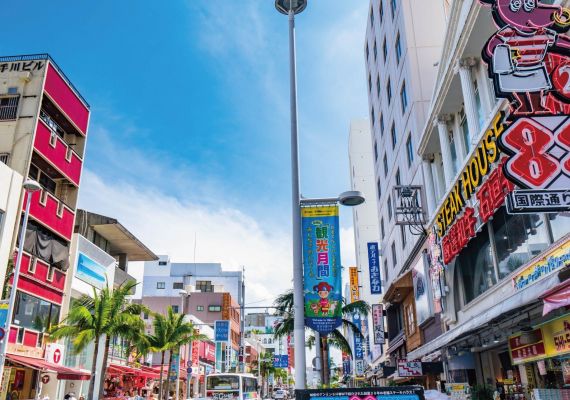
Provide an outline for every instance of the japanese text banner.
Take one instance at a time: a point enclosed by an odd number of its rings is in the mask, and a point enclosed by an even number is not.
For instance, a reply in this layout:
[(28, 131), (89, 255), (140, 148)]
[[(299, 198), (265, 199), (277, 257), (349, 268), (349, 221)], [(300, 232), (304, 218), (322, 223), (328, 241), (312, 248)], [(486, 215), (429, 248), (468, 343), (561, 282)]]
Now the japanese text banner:
[(305, 325), (323, 334), (328, 334), (341, 325), (342, 313), (341, 271), (338, 206), (321, 206), (317, 207), (303, 207), (301, 211), (302, 221), (305, 309)]

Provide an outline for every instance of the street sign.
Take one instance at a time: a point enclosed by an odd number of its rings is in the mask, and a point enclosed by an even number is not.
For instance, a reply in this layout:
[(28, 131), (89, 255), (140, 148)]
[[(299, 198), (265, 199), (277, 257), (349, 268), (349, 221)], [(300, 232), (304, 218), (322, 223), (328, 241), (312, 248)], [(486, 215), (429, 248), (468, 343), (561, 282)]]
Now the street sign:
[(192, 369), (190, 366), (188, 369), (187, 367), (187, 374), (191, 374), (193, 370)]
[(415, 377), (423, 375), (422, 367), (422, 363), (419, 361), (408, 361), (404, 359), (398, 359), (398, 377)]
[(274, 355), (273, 364), (274, 368), (287, 368), (288, 366), (288, 355)]
[(191, 361), (187, 361), (187, 368), (191, 368), (193, 366), (193, 362)]
[(216, 320), (214, 325), (215, 335), (215, 341), (218, 342), (229, 342), (230, 322), (229, 320)]

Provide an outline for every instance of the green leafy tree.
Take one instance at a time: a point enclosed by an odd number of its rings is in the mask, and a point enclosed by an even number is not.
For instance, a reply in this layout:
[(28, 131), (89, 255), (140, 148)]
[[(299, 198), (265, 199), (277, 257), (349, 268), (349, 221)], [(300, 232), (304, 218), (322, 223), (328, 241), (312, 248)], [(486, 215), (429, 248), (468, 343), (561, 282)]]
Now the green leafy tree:
[(79, 353), (92, 343), (94, 344), (91, 375), (88, 394), (89, 399), (93, 399), (97, 369), (97, 360), (101, 339), (105, 338), (104, 346), (103, 369), (99, 372), (104, 376), (106, 371), (111, 337), (117, 337), (135, 341), (144, 334), (144, 324), (140, 316), (143, 312), (147, 312), (146, 308), (139, 304), (130, 303), (129, 297), (133, 292), (137, 282), (131, 281), (124, 283), (117, 288), (113, 289), (108, 286), (98, 291), (94, 290), (93, 297), (85, 295), (72, 304), (68, 314), (61, 324), (55, 326), (49, 332), (52, 339), (70, 338), (75, 352)]
[[(321, 375), (321, 382), (325, 385), (329, 385), (330, 378), (329, 363), (330, 346), (335, 347), (348, 354), (352, 355), (351, 347), (340, 329), (336, 329), (327, 335), (321, 335), (321, 358), (322, 362)], [(280, 338), (292, 334), (294, 329), (294, 315), (293, 290), (291, 289), (278, 296), (274, 303), (276, 310), (276, 314), (284, 318), (277, 326), (275, 332), (275, 337)], [(362, 317), (367, 317), (370, 311), (370, 306), (367, 302), (360, 300), (347, 304), (343, 299), (342, 316), (342, 328), (353, 332), (353, 334), (363, 337), (360, 330), (348, 317), (358, 312)], [(314, 344), (315, 338), (314, 336), (309, 339), (309, 345)]]

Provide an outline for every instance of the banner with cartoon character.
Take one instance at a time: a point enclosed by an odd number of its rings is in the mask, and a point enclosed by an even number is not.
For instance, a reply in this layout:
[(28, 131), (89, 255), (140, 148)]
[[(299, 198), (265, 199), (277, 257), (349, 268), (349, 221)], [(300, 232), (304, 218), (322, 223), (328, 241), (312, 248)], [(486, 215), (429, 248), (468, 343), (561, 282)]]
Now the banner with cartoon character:
[(506, 207), (510, 213), (538, 212), (556, 212), (570, 210), (570, 196), (567, 192), (570, 184), (570, 38), (567, 33), (570, 28), (570, 10), (557, 5), (546, 4), (538, 0), (479, 0), (482, 4), (491, 6), (493, 18), (498, 29), (488, 40), (482, 51), (482, 57), (488, 65), (489, 76), (493, 81), (497, 97), (507, 99), (511, 102), (510, 112), (505, 113), (503, 123), (507, 126), (498, 139), (499, 147), (509, 156), (503, 167), (505, 176), (523, 190), (516, 190), (509, 194)]
[(341, 325), (342, 313), (341, 271), (338, 206), (314, 206), (301, 208), (302, 224), (305, 307), (305, 325), (323, 334), (328, 334)]

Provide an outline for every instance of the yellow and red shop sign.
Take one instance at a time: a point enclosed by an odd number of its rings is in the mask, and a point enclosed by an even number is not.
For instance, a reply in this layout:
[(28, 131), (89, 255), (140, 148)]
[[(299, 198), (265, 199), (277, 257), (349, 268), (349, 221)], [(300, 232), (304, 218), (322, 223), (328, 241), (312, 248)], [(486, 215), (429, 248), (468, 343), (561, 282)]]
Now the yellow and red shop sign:
[[(537, 326), (534, 331), (525, 334), (521, 333), (509, 337), (509, 345), (511, 357), (513, 365), (555, 357), (570, 354), (570, 314), (566, 315)], [(532, 337), (533, 341), (523, 340), (523, 336), (527, 338)]]
[(351, 303), (356, 301), (360, 299), (359, 284), (358, 271), (357, 267), (349, 267), (349, 274), (350, 296), (350, 301)]
[(556, 271), (560, 270), (566, 266), (570, 265), (570, 238), (567, 238), (561, 245), (556, 247), (531, 264), (513, 277), (513, 283), (515, 290), (520, 290), (525, 288)]

